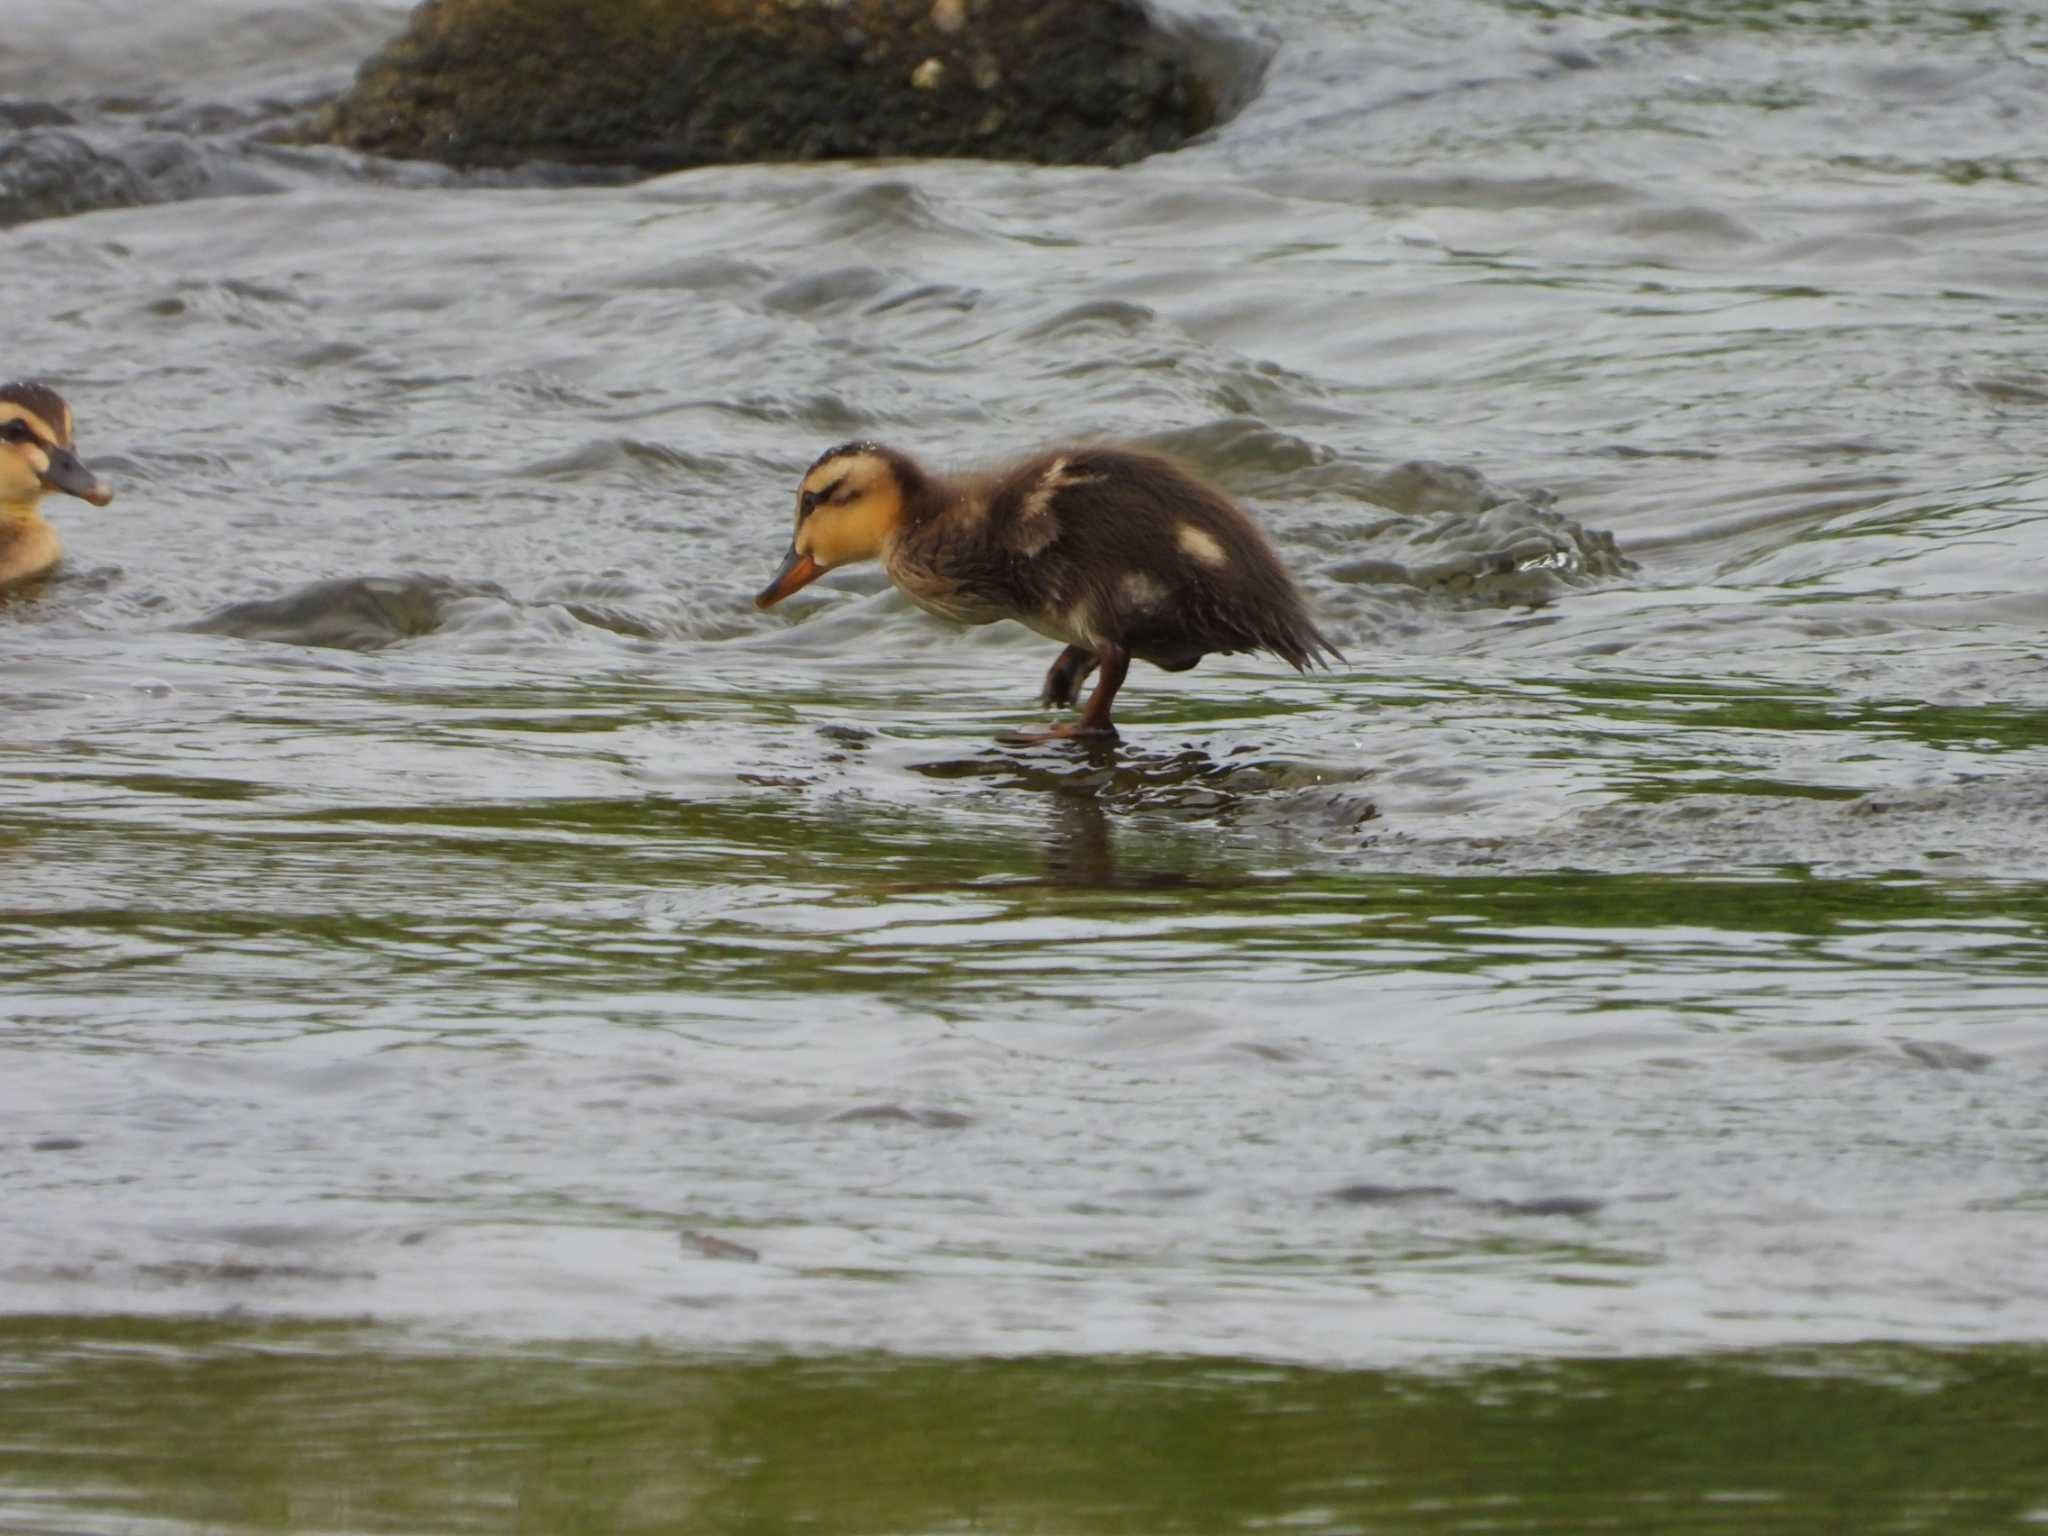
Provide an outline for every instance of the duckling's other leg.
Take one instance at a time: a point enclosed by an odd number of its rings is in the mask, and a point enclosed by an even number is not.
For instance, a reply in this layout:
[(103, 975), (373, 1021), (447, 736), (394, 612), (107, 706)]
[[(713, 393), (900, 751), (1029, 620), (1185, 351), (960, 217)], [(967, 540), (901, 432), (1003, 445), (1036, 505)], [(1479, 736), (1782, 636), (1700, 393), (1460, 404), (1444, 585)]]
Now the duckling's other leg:
[(1075, 703), (1082, 683), (1098, 664), (1097, 655), (1079, 646), (1069, 645), (1060, 654), (1046, 673), (1040, 701), (1043, 706), (1066, 707)]

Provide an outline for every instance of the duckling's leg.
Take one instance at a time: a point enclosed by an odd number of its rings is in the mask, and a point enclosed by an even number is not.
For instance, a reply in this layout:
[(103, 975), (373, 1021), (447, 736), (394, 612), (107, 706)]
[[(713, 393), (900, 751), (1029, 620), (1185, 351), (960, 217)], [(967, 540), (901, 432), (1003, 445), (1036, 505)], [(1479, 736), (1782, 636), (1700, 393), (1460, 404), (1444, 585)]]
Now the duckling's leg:
[[(1106, 644), (1075, 677), (1075, 683), (1099, 665), (1100, 676), (1079, 719), (1071, 724), (1059, 724), (1039, 732), (1006, 732), (998, 735), (997, 740), (1009, 745), (1032, 745), (1069, 738), (1088, 738), (1100, 741), (1116, 741), (1118, 734), (1110, 718), (1114, 698), (1129, 671), (1130, 653), (1119, 646)], [(1057, 671), (1066, 659), (1064, 654), (1054, 665)]]
[(1058, 728), (1058, 734), (1116, 736), (1117, 732), (1111, 720), (1113, 701), (1127, 674), (1130, 662), (1130, 653), (1122, 647), (1112, 644), (1103, 646), (1097, 657), (1100, 675), (1080, 718), (1072, 727)]
[(1098, 664), (1095, 654), (1079, 646), (1069, 645), (1060, 654), (1046, 674), (1040, 700), (1042, 706), (1065, 707), (1075, 703), (1082, 683)]

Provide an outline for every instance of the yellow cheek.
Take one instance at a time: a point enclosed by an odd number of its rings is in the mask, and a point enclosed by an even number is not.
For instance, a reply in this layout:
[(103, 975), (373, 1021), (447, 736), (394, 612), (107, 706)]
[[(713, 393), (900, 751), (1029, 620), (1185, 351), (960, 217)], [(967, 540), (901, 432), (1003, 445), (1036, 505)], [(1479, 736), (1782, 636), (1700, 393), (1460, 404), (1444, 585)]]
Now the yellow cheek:
[(822, 568), (829, 568), (845, 562), (849, 557), (843, 531), (828, 519), (812, 516), (799, 529), (792, 544), (799, 554), (808, 554)]
[(38, 471), (30, 463), (26, 452), (0, 453), (0, 496), (10, 501), (39, 496), (42, 490)]

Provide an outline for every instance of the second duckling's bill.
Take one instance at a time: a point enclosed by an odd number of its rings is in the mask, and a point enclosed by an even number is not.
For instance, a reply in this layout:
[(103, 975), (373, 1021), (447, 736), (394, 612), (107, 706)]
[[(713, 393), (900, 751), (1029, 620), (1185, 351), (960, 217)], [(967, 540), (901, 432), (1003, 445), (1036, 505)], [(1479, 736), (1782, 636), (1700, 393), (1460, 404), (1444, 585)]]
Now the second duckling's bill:
[(1046, 675), (1041, 701), (1054, 707), (1073, 704), (1090, 672), (1101, 674), (1077, 721), (1023, 739), (1115, 735), (1111, 708), (1134, 657), (1173, 672), (1191, 669), (1208, 653), (1270, 651), (1299, 670), (1342, 657), (1314, 625), (1300, 589), (1257, 524), (1232, 498), (1168, 456), (1124, 446), (1086, 445), (1043, 450), (1006, 467), (967, 476), (939, 476), (895, 449), (861, 441), (830, 449), (811, 466), (800, 485), (793, 542), (783, 565), (755, 602), (766, 608), (839, 566), (879, 558), (892, 581), (917, 605), (941, 617), (975, 625), (1012, 618), (1065, 647)]

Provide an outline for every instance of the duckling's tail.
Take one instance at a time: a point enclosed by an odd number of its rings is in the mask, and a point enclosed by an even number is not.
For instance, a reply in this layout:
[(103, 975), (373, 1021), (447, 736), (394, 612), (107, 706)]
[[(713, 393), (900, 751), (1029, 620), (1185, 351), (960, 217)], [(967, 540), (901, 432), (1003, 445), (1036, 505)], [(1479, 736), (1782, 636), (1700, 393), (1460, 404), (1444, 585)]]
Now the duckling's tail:
[(1300, 617), (1283, 631), (1266, 637), (1263, 642), (1265, 648), (1283, 659), (1298, 672), (1305, 672), (1317, 666), (1330, 671), (1333, 663), (1348, 665), (1348, 659), (1305, 617)]

